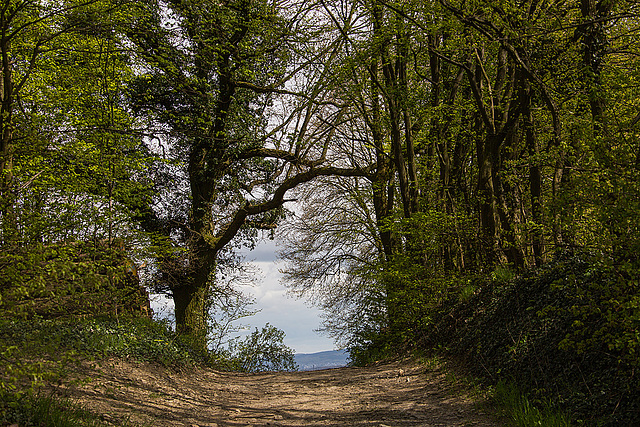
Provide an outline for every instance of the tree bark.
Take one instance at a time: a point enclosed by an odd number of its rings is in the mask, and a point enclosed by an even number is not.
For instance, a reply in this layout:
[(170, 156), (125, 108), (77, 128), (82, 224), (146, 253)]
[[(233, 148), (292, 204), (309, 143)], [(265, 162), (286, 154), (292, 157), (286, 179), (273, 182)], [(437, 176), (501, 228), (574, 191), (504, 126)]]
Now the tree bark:
[(498, 147), (502, 139), (500, 135), (489, 135), (482, 141), (478, 141), (477, 146), (478, 175), (477, 184), (480, 212), (480, 221), (485, 252), (485, 263), (490, 266), (494, 264), (498, 261), (498, 252), (495, 193), (493, 176), (495, 172), (492, 152)]
[(207, 347), (207, 335), (208, 327), (207, 323), (208, 315), (208, 300), (210, 287), (208, 277), (210, 267), (204, 267), (195, 272), (193, 277), (186, 278), (190, 283), (177, 287), (173, 289), (172, 293), (175, 307), (176, 331), (187, 340), (190, 345), (201, 351), (205, 351)]
[(530, 228), (531, 244), (535, 266), (539, 267), (543, 264), (544, 241), (544, 236), (542, 230), (542, 226), (544, 222), (543, 216), (542, 193), (542, 188), (543, 180), (538, 158), (539, 151), (534, 131), (533, 116), (531, 109), (531, 102), (532, 96), (530, 83), (527, 79), (522, 79), (521, 94), (521, 103), (523, 110), (523, 122), (525, 137), (525, 143), (529, 157), (529, 192), (531, 208), (531, 217), (533, 226)]
[(4, 12), (0, 24), (3, 33), (0, 39), (1, 70), (0, 83), (0, 198), (0, 212), (2, 223), (2, 237), (0, 241), (5, 245), (17, 243), (18, 231), (17, 220), (15, 210), (15, 195), (13, 191), (13, 123), (12, 123), (14, 103), (13, 77), (10, 53), (10, 41), (7, 34), (10, 24), (4, 21)]
[(373, 204), (383, 253), (386, 263), (391, 261), (395, 248), (392, 232), (388, 226), (387, 221), (391, 215), (394, 202), (394, 192), (391, 185), (392, 179), (392, 172), (389, 158), (384, 146), (384, 137), (381, 128), (381, 108), (379, 100), (379, 92), (377, 79), (379, 62), (379, 51), (372, 55), (371, 63), (369, 67), (371, 99), (371, 119), (369, 123), (376, 155), (376, 169), (371, 178)]

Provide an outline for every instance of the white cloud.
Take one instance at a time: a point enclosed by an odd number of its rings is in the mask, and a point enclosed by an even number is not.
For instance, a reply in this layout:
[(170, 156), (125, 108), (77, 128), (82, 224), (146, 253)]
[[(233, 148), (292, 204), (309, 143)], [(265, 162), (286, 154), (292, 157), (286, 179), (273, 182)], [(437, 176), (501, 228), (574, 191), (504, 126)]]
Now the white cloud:
[[(256, 329), (261, 329), (267, 322), (286, 332), (285, 343), (299, 353), (311, 353), (334, 349), (334, 344), (332, 339), (320, 335), (316, 330), (321, 326), (320, 312), (318, 308), (309, 306), (305, 301), (288, 296), (286, 288), (280, 283), (281, 275), (279, 271), (280, 266), (275, 260), (275, 242), (268, 241), (260, 244), (254, 251), (247, 254), (247, 259), (261, 270), (254, 286), (246, 286), (240, 287), (244, 292), (253, 296), (256, 301), (255, 308), (261, 311), (252, 317), (241, 319), (240, 324), (249, 326), (249, 330), (239, 333), (239, 336), (244, 336)], [(158, 317), (173, 319), (173, 300), (160, 295), (153, 295), (151, 304), (154, 312)]]
[[(254, 287), (242, 287), (244, 291), (255, 297), (256, 301), (256, 308), (262, 310), (251, 318), (243, 319), (243, 324), (250, 324), (251, 330), (258, 329), (268, 323), (286, 332), (285, 344), (300, 353), (310, 353), (334, 349), (334, 344), (332, 340), (319, 334), (315, 330), (321, 327), (320, 310), (307, 304), (302, 300), (296, 299), (287, 295), (287, 290), (280, 282), (281, 275), (278, 270), (279, 266), (274, 262), (257, 261), (253, 262), (262, 272), (262, 276)], [(249, 334), (248, 330), (243, 335)]]
[(155, 317), (162, 319), (169, 319), (173, 321), (174, 317), (174, 303), (172, 299), (164, 295), (160, 294), (150, 294), (150, 305)]

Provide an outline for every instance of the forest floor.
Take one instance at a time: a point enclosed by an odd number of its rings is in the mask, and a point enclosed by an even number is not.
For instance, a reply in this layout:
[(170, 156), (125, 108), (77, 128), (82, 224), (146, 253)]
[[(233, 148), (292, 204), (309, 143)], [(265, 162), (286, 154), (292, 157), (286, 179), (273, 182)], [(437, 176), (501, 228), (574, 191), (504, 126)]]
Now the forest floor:
[(172, 370), (156, 365), (111, 359), (102, 362), (83, 365), (80, 377), (91, 378), (77, 381), (70, 386), (56, 385), (54, 393), (68, 397), (90, 411), (103, 415), (103, 419), (110, 424), (119, 425), (126, 420), (137, 424), (155, 427), (172, 426), (204, 427), (251, 426), (450, 426), (495, 426), (502, 424), (490, 414), (491, 408), (478, 397), (471, 397), (466, 388), (452, 380), (441, 366), (428, 366), (411, 361), (398, 362), (363, 368), (344, 368), (304, 372), (244, 374), (221, 372), (199, 368), (183, 371)]

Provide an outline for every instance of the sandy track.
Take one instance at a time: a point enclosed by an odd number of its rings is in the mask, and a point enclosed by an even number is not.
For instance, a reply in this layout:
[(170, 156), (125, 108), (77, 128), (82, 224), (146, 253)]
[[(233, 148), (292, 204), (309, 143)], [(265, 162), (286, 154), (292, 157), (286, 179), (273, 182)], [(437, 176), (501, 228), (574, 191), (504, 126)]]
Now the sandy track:
[(411, 362), (401, 362), (365, 368), (345, 368), (310, 372), (249, 374), (223, 373), (199, 368), (184, 372), (176, 372), (152, 365), (113, 360), (102, 362), (101, 366), (89, 370), (90, 381), (69, 387), (59, 386), (56, 391), (79, 402), (88, 409), (104, 415), (105, 420), (117, 425), (124, 419), (154, 427), (167, 426), (211, 427), (242, 426), (376, 426), (380, 427), (421, 426), (496, 426), (500, 423), (479, 409), (479, 404), (461, 393), (460, 389), (450, 384), (440, 369), (431, 370)]

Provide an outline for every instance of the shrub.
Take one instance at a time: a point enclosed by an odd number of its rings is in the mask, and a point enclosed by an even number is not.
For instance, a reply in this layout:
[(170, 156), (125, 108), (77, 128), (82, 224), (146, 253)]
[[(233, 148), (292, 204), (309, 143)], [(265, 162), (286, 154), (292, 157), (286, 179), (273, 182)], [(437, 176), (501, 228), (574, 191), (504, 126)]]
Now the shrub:
[(0, 308), (6, 316), (29, 319), (35, 316), (46, 318), (66, 318), (82, 316), (117, 315), (124, 313), (150, 316), (148, 295), (141, 285), (133, 262), (122, 248), (108, 246), (99, 242), (71, 242), (48, 245), (39, 245), (9, 250), (0, 253)]
[(640, 425), (640, 383), (637, 378), (640, 337), (640, 291), (637, 272), (628, 265), (618, 265), (588, 253), (562, 254), (553, 262), (510, 281), (476, 281), (477, 291), (470, 297), (460, 298), (451, 296), (432, 317), (440, 319), (424, 332), (423, 345), (429, 348), (447, 347), (449, 354), (462, 359), (475, 375), (495, 384), (500, 379), (515, 380), (520, 389), (527, 391), (533, 405), (546, 402), (570, 412), (573, 419), (587, 424), (618, 425)]
[(59, 360), (69, 354), (92, 358), (99, 358), (112, 356), (152, 362), (170, 366), (176, 366), (194, 364), (198, 357), (187, 348), (170, 329), (166, 324), (143, 318), (110, 318), (106, 317), (73, 321), (69, 320), (0, 320), (0, 342), (7, 347), (13, 347), (22, 354), (21, 358), (40, 357), (47, 360)]
[(257, 328), (243, 340), (232, 345), (231, 349), (232, 365), (238, 370), (249, 372), (272, 371), (292, 371), (297, 370), (297, 366), (295, 362), (293, 350), (285, 345), (283, 341), (285, 336), (284, 331), (278, 329), (270, 324), (266, 324), (259, 332)]

